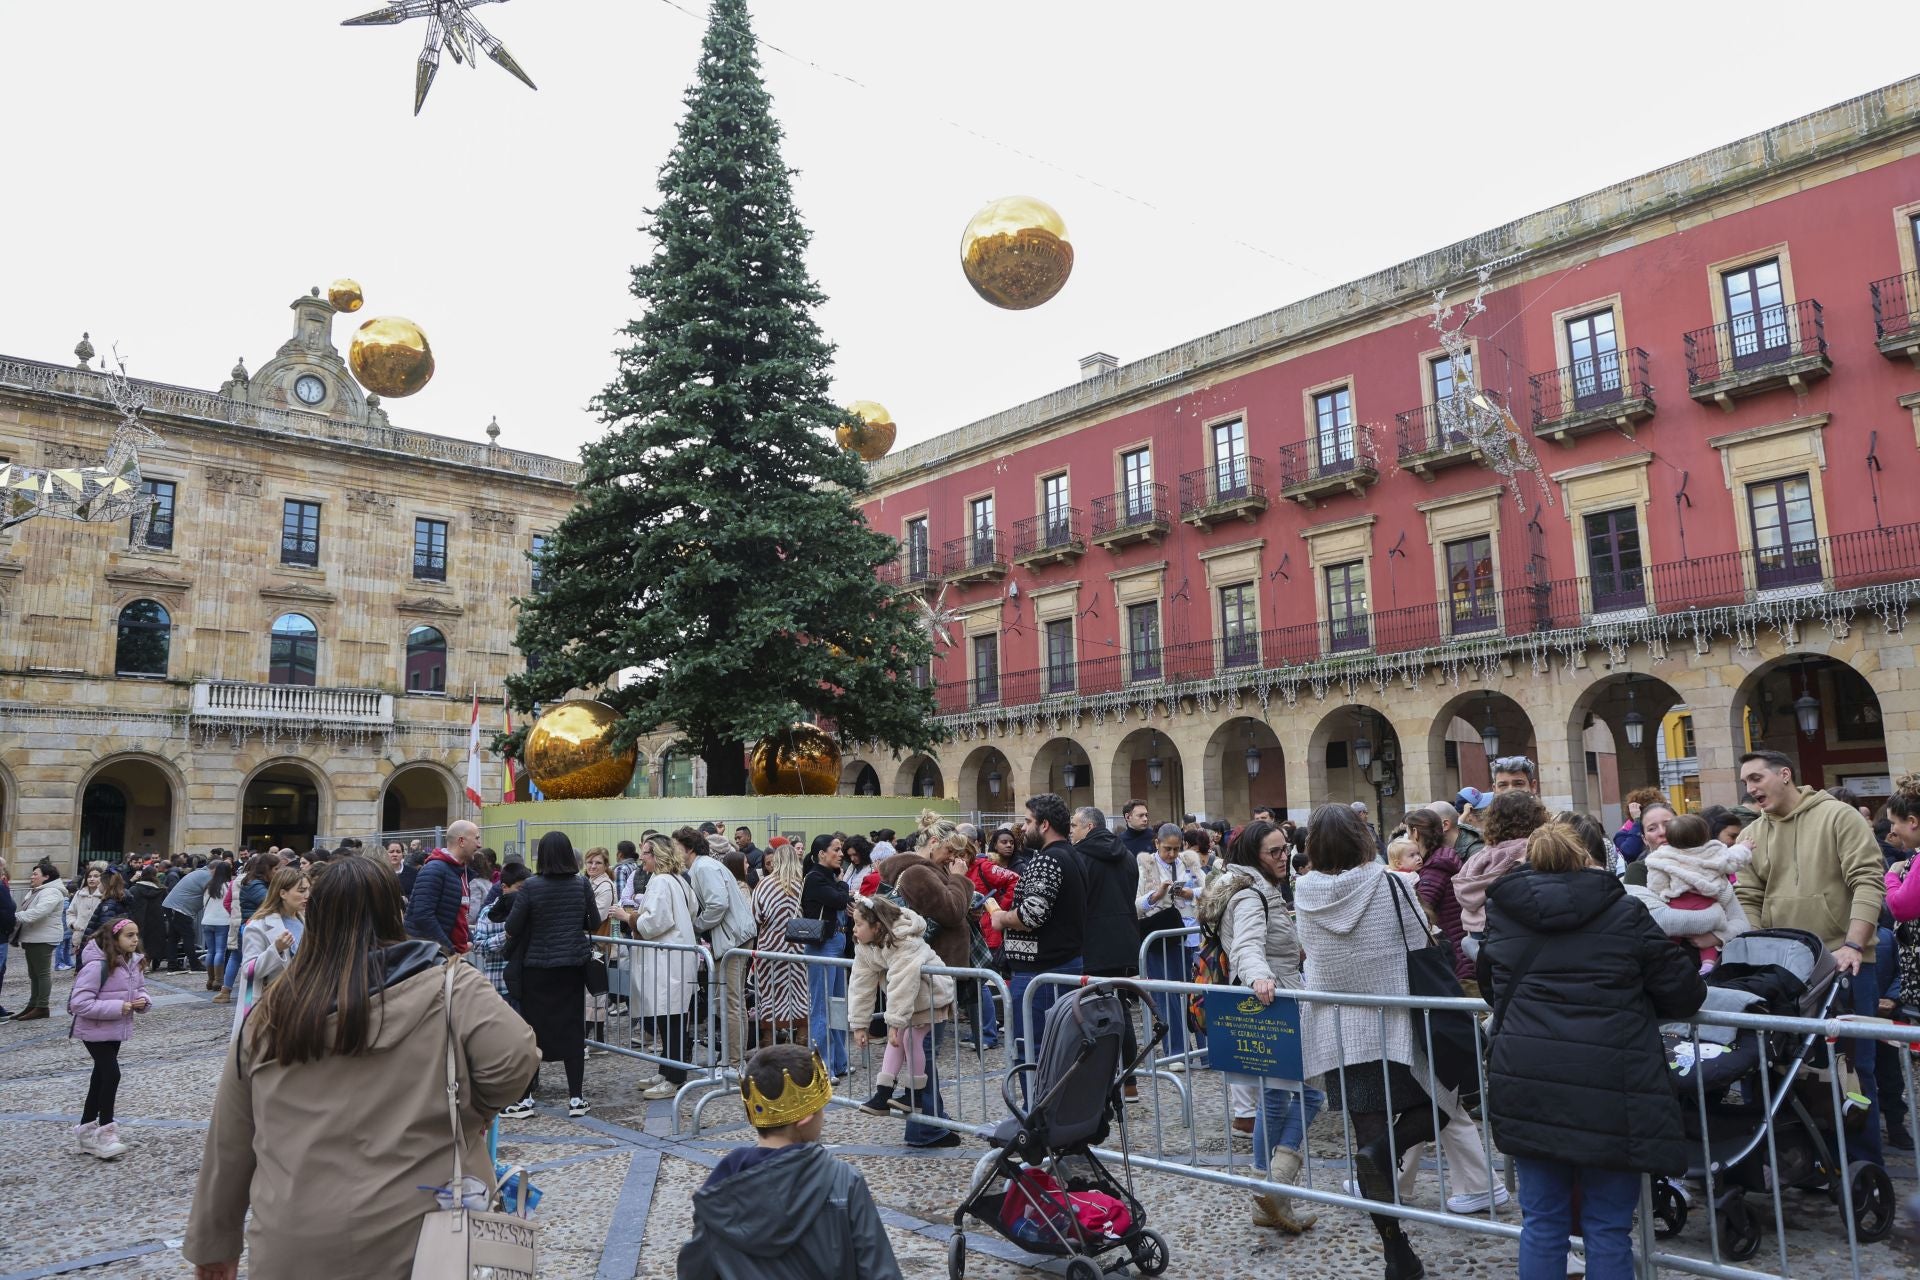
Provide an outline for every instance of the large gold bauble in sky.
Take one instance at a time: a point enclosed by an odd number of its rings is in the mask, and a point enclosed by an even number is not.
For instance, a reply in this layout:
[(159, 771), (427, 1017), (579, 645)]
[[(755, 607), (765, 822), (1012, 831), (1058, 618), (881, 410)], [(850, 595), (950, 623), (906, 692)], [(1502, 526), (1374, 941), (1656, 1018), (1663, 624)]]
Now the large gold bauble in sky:
[(841, 768), (841, 753), (838, 745), (831, 736), (812, 723), (801, 722), (791, 726), (788, 730), (762, 738), (753, 748), (749, 758), (748, 777), (755, 793), (761, 795), (832, 795), (838, 791)]
[(597, 700), (578, 700), (559, 703), (540, 716), (529, 734), (522, 756), (534, 783), (547, 799), (587, 799), (619, 796), (625, 792), (637, 764), (637, 747), (630, 746), (623, 752), (614, 752), (610, 745), (618, 717), (612, 708)]
[(425, 333), (409, 319), (393, 316), (378, 316), (363, 322), (353, 336), (348, 357), (354, 375), (364, 388), (387, 398), (401, 398), (417, 393), (428, 383), (434, 373), (434, 357)]
[(964, 231), (961, 247), (961, 262), (968, 281), (981, 298), (1004, 309), (1021, 310), (1039, 306), (1054, 297), (1066, 283), (1072, 269), (1074, 255), (1063, 220), (1053, 208), (1044, 202), (1028, 196), (1009, 196), (992, 201), (975, 214)]
[(328, 288), (328, 300), (337, 312), (352, 313), (361, 309), (364, 300), (360, 283), (350, 278), (341, 278), (333, 281)]
[(836, 438), (841, 448), (857, 453), (866, 462), (877, 461), (889, 452), (896, 438), (896, 425), (883, 405), (869, 400), (857, 400), (847, 407), (848, 419), (836, 429)]

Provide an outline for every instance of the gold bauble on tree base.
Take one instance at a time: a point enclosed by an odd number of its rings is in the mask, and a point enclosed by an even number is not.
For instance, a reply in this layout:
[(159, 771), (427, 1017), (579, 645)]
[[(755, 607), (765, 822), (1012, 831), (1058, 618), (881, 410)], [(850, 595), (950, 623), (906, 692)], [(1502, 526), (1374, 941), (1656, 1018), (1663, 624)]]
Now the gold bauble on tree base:
[(630, 782), (637, 763), (637, 748), (631, 745), (622, 752), (614, 752), (610, 743), (619, 718), (612, 708), (596, 700), (574, 700), (555, 705), (539, 717), (529, 734), (522, 756), (534, 784), (547, 799), (586, 799), (622, 796)]
[(889, 452), (896, 438), (896, 425), (884, 406), (869, 400), (858, 400), (847, 406), (847, 418), (836, 430), (836, 439), (841, 448), (854, 452), (869, 463), (879, 460)]
[(841, 769), (841, 752), (833, 737), (813, 724), (804, 722), (763, 738), (752, 748), (748, 763), (748, 777), (754, 792), (760, 795), (832, 795), (838, 792)]
[(974, 215), (962, 235), (961, 262), (967, 279), (979, 296), (996, 306), (1013, 310), (1031, 309), (1048, 301), (1065, 285), (1073, 267), (1074, 255), (1063, 220), (1051, 206), (1031, 196), (1009, 196), (990, 202)]
[(355, 377), (366, 390), (388, 398), (402, 398), (416, 393), (426, 386), (434, 372), (434, 358), (425, 333), (409, 319), (392, 316), (379, 316), (363, 322), (353, 337), (348, 355), (349, 364)]
[(360, 310), (364, 301), (360, 283), (350, 278), (341, 278), (333, 281), (328, 288), (328, 300), (338, 313), (352, 313)]

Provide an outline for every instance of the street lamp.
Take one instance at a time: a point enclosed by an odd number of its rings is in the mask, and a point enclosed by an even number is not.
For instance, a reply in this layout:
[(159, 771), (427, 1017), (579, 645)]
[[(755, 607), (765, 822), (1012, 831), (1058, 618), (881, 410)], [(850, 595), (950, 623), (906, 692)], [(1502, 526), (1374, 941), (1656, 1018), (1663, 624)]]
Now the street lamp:
[(1259, 776), (1261, 764), (1261, 754), (1259, 748), (1250, 742), (1244, 753), (1247, 774), (1250, 779)]
[(1069, 793), (1074, 790), (1078, 782), (1078, 777), (1076, 767), (1073, 763), (1069, 762), (1062, 765), (1062, 780), (1064, 789)]
[(1484, 751), (1489, 760), (1498, 758), (1500, 746), (1500, 734), (1493, 716), (1490, 692), (1486, 696), (1486, 719), (1481, 732), (1481, 739)]
[(1645, 735), (1645, 718), (1636, 710), (1629, 710), (1623, 719), (1625, 737), (1629, 748), (1638, 750), (1643, 744)]
[(1820, 723), (1820, 703), (1809, 693), (1804, 692), (1792, 705), (1800, 733), (1804, 736), (1811, 738), (1818, 734)]
[(1358, 768), (1364, 771), (1371, 766), (1373, 755), (1373, 745), (1370, 739), (1363, 732), (1352, 744), (1354, 759)]
[(997, 797), (1000, 793), (1003, 779), (998, 769), (992, 769), (988, 774), (986, 780), (990, 794)]
[(1163, 778), (1163, 763), (1159, 755), (1157, 733), (1151, 738), (1150, 753), (1147, 763), (1148, 778), (1150, 785), (1159, 786)]

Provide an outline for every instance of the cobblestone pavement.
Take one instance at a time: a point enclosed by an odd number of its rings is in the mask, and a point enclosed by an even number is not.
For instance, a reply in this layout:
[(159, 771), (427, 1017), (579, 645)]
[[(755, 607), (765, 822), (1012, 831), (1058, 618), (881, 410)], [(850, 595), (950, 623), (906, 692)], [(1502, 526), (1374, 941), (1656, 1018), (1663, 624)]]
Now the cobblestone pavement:
[[(0, 1200), (10, 1224), (0, 1245), (0, 1280), (53, 1276), (180, 1277), (192, 1273), (179, 1252), (231, 1012), (211, 1004), (196, 975), (156, 975), (149, 983), (157, 1002), (124, 1052), (119, 1114), (129, 1153), (107, 1166), (73, 1152), (67, 1135), (86, 1087), (87, 1063), (59, 1012), (71, 974), (56, 974), (55, 1018), (0, 1027)], [(635, 1059), (602, 1053), (587, 1063), (592, 1115), (576, 1121), (550, 1109), (502, 1125), (501, 1156), (530, 1166), (543, 1195), (542, 1276), (586, 1280), (673, 1276), (676, 1250), (690, 1228), (690, 1195), (724, 1152), (748, 1138), (733, 1102), (723, 1097), (705, 1110), (699, 1135), (672, 1136), (673, 1104), (642, 1099)], [(1351, 1209), (1321, 1204), (1319, 1225), (1297, 1239), (1252, 1227), (1245, 1191), (1193, 1179), (1135, 1171), (1136, 1188), (1173, 1255), (1169, 1276), (1230, 1280), (1375, 1277), (1381, 1270), (1380, 1249), (1366, 1216)], [(944, 1278), (951, 1219), (982, 1143), (915, 1152), (901, 1145), (901, 1121), (865, 1116), (845, 1106), (831, 1116), (827, 1136), (866, 1177), (882, 1207), (905, 1274), (913, 1280)], [(1182, 1124), (1178, 1088), (1162, 1078), (1129, 1113), (1134, 1150), (1217, 1168), (1249, 1159), (1249, 1143), (1229, 1132), (1221, 1079), (1198, 1072), (1192, 1085), (1194, 1126)], [(1431, 1277), (1483, 1280), (1515, 1273), (1511, 1240), (1417, 1223), (1409, 1231)], [(1787, 1273), (1821, 1279), (1850, 1275), (1839, 1215), (1824, 1197), (1790, 1195)], [(969, 1124), (998, 1122), (1005, 1114), (994, 1078), (1002, 1057), (947, 1045), (940, 1058), (949, 1110)], [(1058, 1273), (978, 1227), (968, 1231), (968, 1277), (1001, 1280)], [(1341, 1117), (1328, 1113), (1309, 1137), (1311, 1184), (1333, 1194), (1346, 1173)], [(1861, 1277), (1913, 1277), (1920, 1259), (1883, 1244), (1862, 1251)], [(1410, 1204), (1438, 1211), (1443, 1191), (1429, 1163)], [(1675, 1244), (1701, 1257), (1707, 1254), (1705, 1225), (1698, 1218)], [(1750, 1265), (1772, 1273), (1781, 1267), (1769, 1220), (1765, 1246)], [(857, 1101), (869, 1087), (858, 1066), (840, 1096)], [(1912, 1161), (1894, 1165), (1904, 1195), (1914, 1189)], [(1494, 1220), (1518, 1223), (1510, 1205)], [(110, 1210), (76, 1212), (78, 1201)]]

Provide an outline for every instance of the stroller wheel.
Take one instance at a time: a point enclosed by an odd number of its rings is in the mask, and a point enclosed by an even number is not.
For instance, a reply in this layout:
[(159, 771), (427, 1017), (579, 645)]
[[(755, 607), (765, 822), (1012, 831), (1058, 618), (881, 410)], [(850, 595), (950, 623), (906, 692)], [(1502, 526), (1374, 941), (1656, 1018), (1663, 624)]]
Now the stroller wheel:
[(966, 1247), (964, 1233), (956, 1231), (950, 1240), (948, 1254), (948, 1268), (949, 1280), (964, 1280), (966, 1261)]
[(1163, 1237), (1151, 1230), (1142, 1230), (1131, 1249), (1131, 1255), (1135, 1268), (1144, 1276), (1159, 1276), (1167, 1269), (1170, 1259), (1169, 1250)]
[(1759, 1250), (1762, 1234), (1759, 1216), (1743, 1197), (1735, 1196), (1726, 1203), (1719, 1216), (1720, 1247), (1723, 1254), (1730, 1261), (1743, 1262), (1752, 1258)]
[(1067, 1263), (1065, 1274), (1069, 1280), (1101, 1280), (1105, 1273), (1098, 1263), (1083, 1257), (1073, 1257)]
[(1895, 1214), (1895, 1199), (1890, 1177), (1882, 1167), (1866, 1162), (1856, 1162), (1848, 1169), (1856, 1238), (1862, 1243), (1878, 1242), (1892, 1230)]
[(1652, 1208), (1656, 1223), (1655, 1234), (1657, 1239), (1667, 1239), (1679, 1234), (1685, 1227), (1688, 1216), (1688, 1204), (1681, 1191), (1663, 1178), (1653, 1182)]

